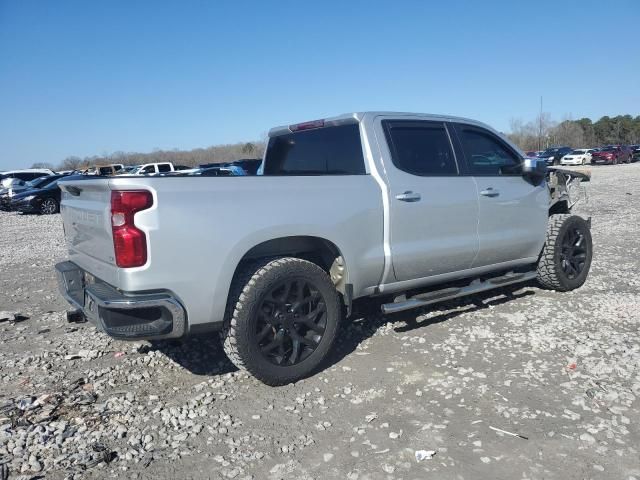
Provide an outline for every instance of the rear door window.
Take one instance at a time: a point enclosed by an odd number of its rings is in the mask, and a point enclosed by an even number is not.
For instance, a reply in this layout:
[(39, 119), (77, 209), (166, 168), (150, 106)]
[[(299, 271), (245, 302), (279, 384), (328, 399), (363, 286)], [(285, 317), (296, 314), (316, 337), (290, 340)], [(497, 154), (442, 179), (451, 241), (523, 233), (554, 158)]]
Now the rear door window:
[(468, 170), (471, 175), (484, 176), (517, 175), (522, 175), (521, 159), (516, 153), (494, 134), (481, 128), (473, 126), (459, 124), (457, 127), (458, 134), (464, 155), (466, 159)]
[(448, 133), (443, 122), (400, 120), (386, 120), (382, 123), (391, 153), (393, 163), (400, 170), (418, 176), (458, 176), (458, 168)]
[(275, 136), (270, 138), (267, 148), (264, 165), (264, 175), (357, 175), (366, 173), (358, 124), (343, 125), (326, 127)]
[(158, 165), (158, 171), (161, 172), (170, 172), (171, 170), (171, 169), (170, 165), (164, 164), (160, 165)]

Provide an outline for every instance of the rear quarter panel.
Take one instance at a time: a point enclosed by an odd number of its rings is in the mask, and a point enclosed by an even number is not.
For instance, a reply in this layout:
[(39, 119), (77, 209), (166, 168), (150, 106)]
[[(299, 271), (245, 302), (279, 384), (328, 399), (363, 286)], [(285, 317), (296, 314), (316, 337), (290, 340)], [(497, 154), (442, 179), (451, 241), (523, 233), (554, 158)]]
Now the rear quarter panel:
[(348, 283), (354, 284), (354, 296), (379, 282), (383, 267), (383, 210), (379, 187), (369, 175), (352, 176), (268, 177), (119, 177), (109, 181), (110, 188), (119, 190), (143, 188), (151, 190), (154, 196), (154, 207), (136, 214), (136, 225), (146, 233), (149, 249), (148, 263), (143, 267), (118, 270), (117, 287), (125, 291), (168, 289), (174, 292), (187, 308), (189, 325), (222, 321), (230, 285), (238, 263), (249, 250), (260, 243), (277, 238), (300, 235), (320, 237), (333, 242), (340, 250), (346, 262)]

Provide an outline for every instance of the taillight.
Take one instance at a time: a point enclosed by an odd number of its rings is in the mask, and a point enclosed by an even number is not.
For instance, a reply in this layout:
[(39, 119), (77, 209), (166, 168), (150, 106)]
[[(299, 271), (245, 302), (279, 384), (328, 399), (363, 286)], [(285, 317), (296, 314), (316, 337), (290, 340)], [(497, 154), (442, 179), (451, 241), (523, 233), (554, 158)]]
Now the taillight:
[(147, 260), (147, 254), (146, 237), (143, 231), (137, 228), (134, 223), (134, 213), (147, 209), (153, 205), (153, 198), (151, 192), (144, 190), (137, 191), (111, 191), (111, 220), (116, 263), (118, 267), (125, 268), (143, 266)]

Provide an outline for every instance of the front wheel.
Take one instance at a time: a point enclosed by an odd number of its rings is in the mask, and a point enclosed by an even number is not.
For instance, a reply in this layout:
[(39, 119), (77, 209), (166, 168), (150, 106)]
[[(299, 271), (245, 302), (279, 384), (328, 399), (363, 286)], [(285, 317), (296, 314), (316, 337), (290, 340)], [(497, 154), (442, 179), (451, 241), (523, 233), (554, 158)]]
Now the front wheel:
[(537, 266), (537, 280), (543, 287), (558, 291), (568, 291), (578, 288), (583, 285), (586, 280), (592, 260), (592, 239), (588, 223), (581, 217), (569, 214), (551, 215), (548, 222), (546, 241)]
[(292, 383), (309, 375), (322, 363), (333, 345), (342, 315), (342, 307), (339, 296), (328, 274), (314, 263), (299, 258), (285, 257), (248, 264), (234, 279), (222, 336), (225, 353), (238, 368), (246, 370), (263, 383), (274, 386)]
[(57, 201), (53, 198), (47, 198), (42, 201), (40, 208), (40, 213), (45, 215), (58, 213), (59, 209), (59, 205)]

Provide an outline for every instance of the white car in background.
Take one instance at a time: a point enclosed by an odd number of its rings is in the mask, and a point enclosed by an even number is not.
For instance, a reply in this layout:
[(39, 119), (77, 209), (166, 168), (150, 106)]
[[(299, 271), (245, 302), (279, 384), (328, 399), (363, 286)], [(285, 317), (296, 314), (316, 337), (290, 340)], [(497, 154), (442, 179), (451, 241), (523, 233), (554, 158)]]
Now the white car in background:
[(564, 156), (563, 156), (560, 162), (561, 165), (583, 165), (592, 163), (592, 153), (595, 151), (592, 149), (576, 149)]
[(141, 165), (135, 170), (131, 172), (128, 172), (128, 174), (139, 175), (153, 175), (161, 173), (166, 173), (175, 171), (174, 165), (170, 162), (164, 162), (160, 163), (152, 163)]

